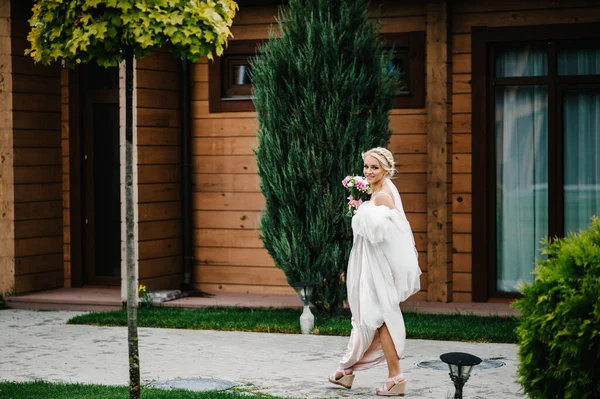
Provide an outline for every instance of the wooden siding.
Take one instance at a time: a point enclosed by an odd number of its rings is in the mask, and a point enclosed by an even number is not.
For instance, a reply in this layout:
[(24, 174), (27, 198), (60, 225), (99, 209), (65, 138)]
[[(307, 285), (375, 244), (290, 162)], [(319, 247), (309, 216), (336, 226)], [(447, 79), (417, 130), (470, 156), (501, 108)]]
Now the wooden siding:
[(165, 51), (155, 51), (152, 55), (137, 62), (136, 78), (137, 84), (137, 116), (138, 201), (139, 281), (151, 290), (180, 288), (182, 265), (182, 219), (181, 138), (180, 63)]
[(596, 0), (558, 0), (554, 1), (534, 0), (523, 1), (511, 0), (492, 0), (484, 2), (478, 2), (471, 0), (457, 0), (453, 2), (452, 31), (452, 59), (453, 63), (452, 86), (452, 99), (453, 103), (452, 118), (453, 131), (452, 138), (452, 201), (453, 209), (452, 220), (454, 301), (472, 301), (472, 271), (474, 267), (485, 268), (484, 264), (472, 265), (472, 170), (471, 159), (472, 155), (471, 142), (472, 99), (471, 74), (471, 29), (475, 26), (501, 27), (572, 23), (600, 22), (600, 6)]
[(0, 295), (12, 292), (15, 286), (14, 275), (15, 271), (14, 218), (14, 177), (13, 162), (12, 101), (12, 73), (11, 50), (11, 27), (10, 18), (11, 2), (3, 1), (0, 5), (0, 155), (1, 159), (0, 166), (0, 220)]
[(58, 64), (48, 67), (35, 65), (32, 59), (23, 55), (28, 45), (26, 35), (32, 4), (28, 1), (12, 1), (12, 16), (13, 114), (14, 176), (15, 293), (21, 293), (63, 286), (63, 237), (62, 190), (60, 68)]
[(428, 162), (427, 185), (428, 261), (428, 301), (452, 302), (452, 267), (449, 249), (452, 245), (448, 241), (450, 234), (450, 214), (448, 195), (450, 182), (448, 178), (451, 168), (449, 161), (450, 146), (447, 139), (451, 133), (451, 123), (448, 110), (453, 106), (449, 100), (449, 76), (452, 72), (448, 57), (448, 4), (446, 0), (431, 1), (427, 6), (427, 59), (426, 66), (428, 95), (426, 102), (427, 114)]
[[(197, 287), (210, 292), (246, 292), (251, 293), (296, 294), (287, 284), (283, 272), (275, 267), (272, 259), (263, 247), (258, 235), (258, 217), (264, 206), (264, 199), (259, 190), (254, 156), (252, 150), (256, 145), (256, 121), (254, 112), (210, 113), (208, 105), (208, 65), (206, 58), (192, 66), (192, 132), (193, 194), (194, 260), (193, 281)], [(422, 270), (422, 292), (415, 296), (425, 300), (427, 287), (427, 237), (426, 204), (427, 182), (427, 155), (426, 112), (424, 108), (414, 109), (395, 109), (390, 116), (390, 127), (393, 133), (390, 146), (398, 163), (399, 176), (395, 181), (403, 198), (404, 205), (415, 234)], [(383, 25), (383, 32), (401, 32), (424, 31), (426, 26), (425, 5), (414, 0), (400, 5), (385, 4), (379, 11)], [(275, 21), (277, 7), (242, 7), (236, 17), (233, 28), (234, 40), (262, 39), (268, 37), (269, 29)], [(167, 175), (170, 171), (161, 171)]]

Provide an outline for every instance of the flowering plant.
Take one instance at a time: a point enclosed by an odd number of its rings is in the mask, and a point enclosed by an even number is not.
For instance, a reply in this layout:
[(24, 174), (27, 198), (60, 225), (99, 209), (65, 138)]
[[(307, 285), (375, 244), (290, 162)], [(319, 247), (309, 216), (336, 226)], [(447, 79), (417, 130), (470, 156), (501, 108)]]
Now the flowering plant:
[(142, 307), (146, 307), (147, 308), (152, 307), (152, 300), (148, 291), (145, 285), (140, 284), (138, 290), (138, 294), (140, 299), (141, 299), (140, 303)]
[(348, 209), (346, 213), (346, 217), (352, 217), (358, 208), (369, 195), (373, 193), (370, 185), (363, 176), (346, 176), (342, 182), (342, 185), (349, 191), (350, 195), (347, 197), (348, 201)]

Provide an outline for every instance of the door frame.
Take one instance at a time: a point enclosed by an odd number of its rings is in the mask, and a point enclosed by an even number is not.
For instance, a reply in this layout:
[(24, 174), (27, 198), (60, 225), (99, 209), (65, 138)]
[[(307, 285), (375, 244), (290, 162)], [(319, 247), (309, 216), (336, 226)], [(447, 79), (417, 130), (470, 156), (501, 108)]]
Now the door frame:
[(71, 281), (71, 287), (84, 287), (83, 256), (82, 224), (81, 171), (81, 126), (82, 120), (81, 115), (80, 80), (81, 78), (80, 67), (68, 71), (69, 93), (69, 120), (68, 124), (69, 132), (69, 196), (70, 206), (69, 211), (70, 221), (69, 225), (70, 247)]
[[(93, 172), (85, 175), (83, 158), (85, 151), (86, 140), (83, 136), (88, 126), (83, 126), (90, 115), (84, 115), (86, 108), (84, 103), (85, 99), (82, 93), (85, 88), (82, 80), (84, 76), (80, 66), (69, 71), (69, 161), (70, 239), (71, 287), (82, 287), (86, 285), (109, 285), (117, 287), (121, 285), (122, 276), (109, 277), (95, 276), (94, 263), (89, 264), (88, 259), (94, 256), (94, 233), (86, 230), (84, 226), (86, 218), (84, 203), (84, 195), (91, 196), (89, 192), (84, 194), (84, 178), (93, 179)], [(119, 82), (119, 87), (114, 94), (107, 98), (105, 102), (121, 103), (121, 86)], [(122, 232), (120, 227), (119, 232), (122, 242)], [(119, 128), (119, 141), (121, 141), (121, 133)], [(119, 266), (122, 268), (122, 258)], [(102, 98), (99, 102), (104, 102)]]
[[(96, 152), (94, 147), (95, 135), (93, 124), (92, 104), (119, 104), (119, 88), (113, 91), (87, 90), (83, 100), (82, 124), (84, 136), (82, 136), (83, 163), (81, 169), (83, 173), (82, 180), (82, 186), (85, 197), (82, 209), (84, 261), (83, 266), (86, 278), (87, 285), (105, 285), (116, 286), (120, 285), (121, 275), (115, 276), (96, 276), (96, 233), (97, 235), (95, 192), (96, 188), (95, 171), (95, 160)], [(85, 90), (85, 83), (81, 87)], [(119, 225), (119, 234), (121, 229)], [(119, 261), (119, 270), (121, 265)]]

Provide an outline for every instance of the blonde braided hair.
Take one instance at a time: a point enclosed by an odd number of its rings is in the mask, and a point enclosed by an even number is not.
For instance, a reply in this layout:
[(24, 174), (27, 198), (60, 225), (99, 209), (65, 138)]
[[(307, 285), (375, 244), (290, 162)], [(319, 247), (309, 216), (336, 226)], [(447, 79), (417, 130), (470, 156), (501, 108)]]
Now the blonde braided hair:
[(368, 150), (362, 154), (363, 161), (367, 156), (371, 156), (377, 159), (382, 166), (386, 171), (386, 177), (391, 177), (397, 172), (395, 168), (395, 162), (392, 154), (387, 148), (381, 147), (377, 147)]

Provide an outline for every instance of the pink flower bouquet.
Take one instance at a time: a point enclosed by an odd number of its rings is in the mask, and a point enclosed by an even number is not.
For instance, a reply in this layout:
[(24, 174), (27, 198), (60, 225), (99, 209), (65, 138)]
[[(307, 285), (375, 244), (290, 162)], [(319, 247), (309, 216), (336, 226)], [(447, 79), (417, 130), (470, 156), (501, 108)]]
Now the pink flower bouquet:
[(347, 197), (348, 201), (348, 209), (346, 213), (346, 217), (352, 217), (355, 213), (358, 208), (363, 202), (372, 192), (370, 185), (363, 176), (346, 176), (342, 182), (342, 185), (348, 190), (350, 195)]

